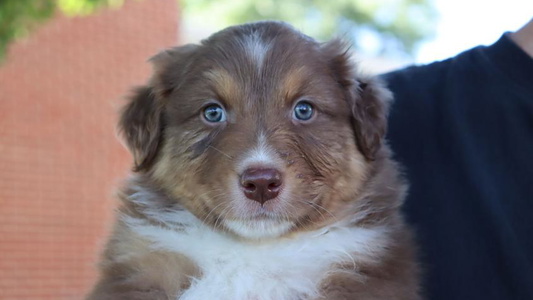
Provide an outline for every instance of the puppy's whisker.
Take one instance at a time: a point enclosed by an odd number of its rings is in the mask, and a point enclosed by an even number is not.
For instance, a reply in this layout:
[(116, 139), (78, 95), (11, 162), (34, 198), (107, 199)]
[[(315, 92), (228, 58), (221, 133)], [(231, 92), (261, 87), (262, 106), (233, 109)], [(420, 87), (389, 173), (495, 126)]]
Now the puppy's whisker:
[[(286, 211), (284, 212), (283, 213), (282, 218), (283, 218), (288, 222), (292, 222), (292, 219), (294, 219), (294, 217), (290, 212)], [(295, 206), (291, 203), (287, 203), (288, 208), (293, 209), (295, 209)]]
[(203, 198), (210, 193), (211, 193), (211, 191), (207, 191), (203, 193), (198, 195), (196, 198), (201, 200)]
[(330, 215), (334, 218), (336, 219), (336, 216), (328, 210), (322, 206), (316, 203), (306, 201), (308, 204), (321, 209)]
[(227, 203), (224, 202), (222, 202), (220, 203), (210, 210), (210, 212), (203, 218), (203, 222), (206, 223), (208, 220), (210, 216), (216, 209), (225, 204)]
[(338, 221), (337, 217), (332, 213), (328, 210), (322, 206), (318, 204), (314, 203), (310, 201), (306, 201), (298, 200), (298, 202), (305, 204), (310, 206), (315, 210), (321, 215), (324, 220), (325, 218), (323, 214), (322, 214), (321, 210), (327, 213), (328, 214), (337, 221)]
[[(225, 214), (229, 211), (230, 207), (229, 205), (226, 205), (218, 215), (215, 221), (214, 228), (217, 229), (223, 229), (222, 226), (222, 220), (225, 219)], [(226, 202), (225, 204), (227, 204)]]
[(208, 147), (213, 149), (218, 152), (227, 157), (231, 160), (233, 160), (233, 156), (232, 158), (231, 156), (227, 154), (215, 147), (211, 145), (208, 146)]

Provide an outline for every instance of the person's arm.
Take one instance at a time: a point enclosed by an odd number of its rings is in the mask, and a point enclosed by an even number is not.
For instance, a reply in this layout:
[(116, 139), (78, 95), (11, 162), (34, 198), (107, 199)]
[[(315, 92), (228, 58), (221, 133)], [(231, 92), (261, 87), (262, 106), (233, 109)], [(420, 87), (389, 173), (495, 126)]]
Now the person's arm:
[(532, 18), (529, 22), (520, 29), (510, 35), (512, 40), (523, 50), (531, 57), (533, 58), (533, 20)]

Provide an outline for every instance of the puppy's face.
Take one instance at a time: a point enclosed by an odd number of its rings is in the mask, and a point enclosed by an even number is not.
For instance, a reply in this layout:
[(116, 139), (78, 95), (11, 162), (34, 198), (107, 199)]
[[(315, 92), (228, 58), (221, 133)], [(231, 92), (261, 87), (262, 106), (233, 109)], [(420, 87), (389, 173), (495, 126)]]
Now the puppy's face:
[(344, 46), (337, 41), (321, 45), (285, 25), (277, 23), (256, 23), (227, 29), (214, 35), (200, 45), (190, 45), (165, 51), (153, 58), (155, 73), (150, 86), (141, 89), (122, 115), (121, 126), (136, 160), (137, 171), (146, 173), (177, 201), (206, 223), (246, 238), (261, 238), (281, 236), (292, 231), (314, 229), (337, 220), (352, 206), (369, 171), (385, 130), (385, 105), (372, 83), (362, 82), (355, 77)]

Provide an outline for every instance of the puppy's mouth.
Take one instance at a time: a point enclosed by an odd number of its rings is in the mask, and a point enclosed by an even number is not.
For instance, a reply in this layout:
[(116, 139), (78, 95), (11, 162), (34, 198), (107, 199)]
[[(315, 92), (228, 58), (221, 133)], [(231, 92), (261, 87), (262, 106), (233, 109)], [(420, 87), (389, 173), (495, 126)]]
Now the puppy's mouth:
[(245, 197), (238, 197), (234, 199), (233, 206), (235, 214), (235, 219), (236, 219), (248, 222), (268, 222), (273, 223), (287, 220), (288, 216), (286, 210), (286, 204), (281, 194), (276, 197), (263, 202), (259, 201), (251, 200)]
[(287, 210), (287, 198), (289, 187), (282, 180), (281, 173), (275, 169), (267, 168), (251, 168), (242, 173), (233, 186), (232, 212), (231, 217), (226, 217), (224, 221), (226, 228), (242, 237), (250, 239), (261, 239), (278, 237), (288, 232), (293, 226), (293, 221), (290, 220)]
[(226, 227), (233, 232), (243, 237), (250, 239), (256, 239), (275, 238), (281, 236), (289, 231), (293, 227), (293, 223), (284, 219), (265, 216), (256, 216), (256, 217), (241, 219), (228, 219), (224, 221)]

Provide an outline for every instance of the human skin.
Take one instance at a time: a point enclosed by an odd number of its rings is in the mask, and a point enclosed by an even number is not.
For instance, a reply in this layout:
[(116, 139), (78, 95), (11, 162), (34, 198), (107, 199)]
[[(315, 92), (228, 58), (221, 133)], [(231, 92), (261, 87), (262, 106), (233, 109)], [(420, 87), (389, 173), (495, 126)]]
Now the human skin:
[(523, 50), (531, 57), (533, 58), (533, 17), (530, 21), (517, 31), (511, 34), (511, 39)]

